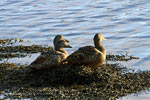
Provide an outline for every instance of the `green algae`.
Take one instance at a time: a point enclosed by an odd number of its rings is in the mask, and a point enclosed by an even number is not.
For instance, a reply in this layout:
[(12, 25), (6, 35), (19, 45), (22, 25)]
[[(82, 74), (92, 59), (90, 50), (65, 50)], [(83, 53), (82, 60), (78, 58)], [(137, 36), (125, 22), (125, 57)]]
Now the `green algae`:
[(28, 56), (31, 54), (35, 53), (44, 52), (54, 49), (51, 47), (44, 47), (40, 45), (36, 45), (26, 46), (20, 45), (18, 46), (0, 46), (0, 52), (1, 52), (0, 56), (0, 60), (12, 58), (16, 58), (14, 57), (20, 58)]
[(39, 45), (26, 46), (20, 45), (18, 46), (12, 46), (0, 47), (0, 52), (5, 53), (13, 53), (17, 52), (22, 53), (34, 53), (41, 52), (45, 51), (52, 50), (52, 47), (43, 47)]
[(18, 58), (26, 57), (28, 54), (15, 53), (7, 53), (3, 54), (0, 54), (0, 60), (6, 59), (13, 58), (17, 57)]
[(0, 52), (1, 52), (0, 56), (0, 60), (12, 58), (20, 58), (28, 56), (30, 56), (30, 54), (42, 52), (44, 52), (54, 49), (51, 47), (44, 47), (40, 45), (36, 45), (26, 46), (20, 45), (18, 46), (0, 46)]
[(13, 39), (3, 39), (1, 40), (0, 41), (1, 46), (2, 45), (6, 45), (13, 44), (13, 42), (14, 44)]
[(121, 55), (117, 54), (117, 55), (112, 54), (108, 54), (106, 57), (107, 61), (127, 61), (135, 59), (139, 59), (139, 57), (135, 57), (131, 55), (127, 54), (119, 54)]
[[(14, 38), (12, 39), (2, 39), (0, 40), (0, 44), (4, 46), (5, 45), (13, 45), (18, 42), (21, 43), (25, 40), (22, 39)], [(28, 41), (29, 43), (29, 40)]]
[(4, 39), (0, 40), (0, 54), (1, 52), (0, 56), (0, 60), (12, 58), (16, 57), (19, 58), (28, 56), (29, 54), (41, 52), (45, 52), (54, 49), (51, 47), (44, 47), (40, 45), (33, 45), (29, 46), (19, 45), (14, 45), (18, 42), (21, 43), (25, 41), (22, 39), (15, 38), (13, 39)]

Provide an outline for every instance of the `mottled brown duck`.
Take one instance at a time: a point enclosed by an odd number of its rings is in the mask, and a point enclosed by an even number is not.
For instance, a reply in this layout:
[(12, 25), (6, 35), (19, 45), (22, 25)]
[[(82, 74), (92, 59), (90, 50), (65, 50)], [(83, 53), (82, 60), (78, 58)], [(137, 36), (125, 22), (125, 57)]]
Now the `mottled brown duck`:
[(56, 36), (54, 40), (57, 40), (55, 41), (54, 42), (54, 46), (55, 50), (53, 50), (46, 52), (41, 53), (41, 55), (34, 61), (28, 66), (28, 68), (38, 70), (42, 69), (46, 69), (53, 66), (59, 66), (59, 65), (63, 60), (67, 58), (68, 54), (66, 50), (63, 48), (71, 48), (71, 46), (66, 42), (70, 42), (68, 40), (60, 38), (60, 39)]
[(106, 50), (102, 44), (101, 43), (102, 40), (106, 40), (105, 39), (102, 35), (98, 33), (99, 34), (95, 34), (94, 39), (95, 48), (94, 46), (85, 46), (78, 49), (78, 50), (74, 52), (66, 58), (63, 62), (64, 63), (76, 65), (83, 65), (88, 66), (94, 69), (95, 69), (103, 64), (106, 58)]

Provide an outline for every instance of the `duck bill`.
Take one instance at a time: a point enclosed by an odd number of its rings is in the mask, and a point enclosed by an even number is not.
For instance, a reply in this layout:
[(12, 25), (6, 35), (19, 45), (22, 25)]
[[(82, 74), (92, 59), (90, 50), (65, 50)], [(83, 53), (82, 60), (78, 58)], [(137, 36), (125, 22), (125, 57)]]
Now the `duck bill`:
[(67, 44), (66, 48), (72, 48), (72, 46), (68, 45)]
[(64, 38), (65, 42), (69, 42), (69, 41), (65, 39)]
[(102, 37), (102, 40), (108, 40), (106, 38)]

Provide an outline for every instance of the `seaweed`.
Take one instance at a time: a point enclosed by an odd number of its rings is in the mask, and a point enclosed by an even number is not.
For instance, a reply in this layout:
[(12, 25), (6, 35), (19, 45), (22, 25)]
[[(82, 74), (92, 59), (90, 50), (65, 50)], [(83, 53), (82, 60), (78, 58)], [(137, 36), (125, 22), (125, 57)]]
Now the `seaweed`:
[[(143, 90), (146, 90), (150, 88), (150, 71), (144, 71), (132, 72), (126, 67), (124, 67), (118, 63), (111, 64), (109, 63), (104, 64), (100, 67), (97, 67), (97, 70), (94, 71), (87, 66), (68, 65), (66, 64), (56, 67), (55, 66), (45, 70), (35, 70), (29, 71), (27, 65), (19, 65), (15, 63), (5, 62), (0, 62), (0, 92), (1, 96), (0, 99), (42, 99), (58, 100), (63, 99), (75, 100), (73, 99), (81, 100), (79, 99), (90, 100), (92, 99), (97, 100), (113, 100), (126, 95), (133, 93), (137, 93)], [(21, 39), (6, 40), (1, 41), (0, 39), (0, 44), (3, 44), (0, 48), (0, 53), (1, 51), (0, 58), (3, 59), (7, 59), (17, 57), (24, 57), (30, 54), (52, 50), (52, 47), (45, 47), (37, 45), (27, 46), (20, 45), (16, 46), (14, 45), (17, 41), (22, 42), (24, 41)], [(118, 55), (112, 54), (107, 54), (107, 61), (128, 61), (134, 59), (138, 59), (140, 58), (125, 54)]]
[(52, 67), (46, 70), (40, 70), (29, 72), (26, 71), (26, 67), (24, 66), (18, 66), (14, 64), (10, 64), (4, 63), (0, 65), (0, 71), (1, 75), (0, 80), (1, 85), (0, 86), (0, 92), (4, 94), (5, 94), (4, 100), (9, 98), (12, 99), (18, 98), (17, 99), (29, 98), (36, 99), (49, 99), (83, 99), (107, 99), (111, 100), (133, 93), (137, 93), (142, 90), (146, 90), (146, 89), (150, 88), (150, 71), (136, 72), (137, 73), (124, 72), (126, 68), (122, 67), (118, 64), (105, 64), (97, 69), (96, 71), (91, 70), (91, 69), (86, 66), (67, 65), (63, 65), (59, 67)]
[(119, 54), (121, 55), (117, 54), (118, 55), (114, 54), (116, 55), (112, 54), (108, 54), (106, 57), (107, 61), (127, 61), (135, 59), (139, 59), (139, 57), (135, 57), (131, 55), (127, 54)]

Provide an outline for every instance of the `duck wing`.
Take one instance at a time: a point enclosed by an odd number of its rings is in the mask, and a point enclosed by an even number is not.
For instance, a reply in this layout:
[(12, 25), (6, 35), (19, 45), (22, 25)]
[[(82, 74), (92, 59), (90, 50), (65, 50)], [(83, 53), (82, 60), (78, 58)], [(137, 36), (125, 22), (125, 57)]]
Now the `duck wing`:
[(42, 64), (46, 59), (47, 58), (43, 55), (40, 55), (37, 59), (33, 61), (30, 65), (38, 64)]
[(56, 53), (53, 49), (52, 51), (44, 52), (41, 53), (40, 56), (36, 57), (38, 58), (34, 60), (30, 65), (38, 64), (42, 64), (53, 55), (57, 54)]
[(98, 63), (102, 55), (102, 54), (99, 50), (92, 46), (84, 46), (86, 47), (82, 47), (80, 48), (69, 56), (68, 56), (66, 60), (68, 63), (82, 65), (89, 65), (94, 63)]
[(61, 62), (63, 60), (63, 56), (61, 52), (57, 51), (53, 50), (55, 51), (50, 51), (41, 53), (41, 55), (34, 61), (29, 65), (31, 69), (46, 69), (53, 66), (58, 66)]

